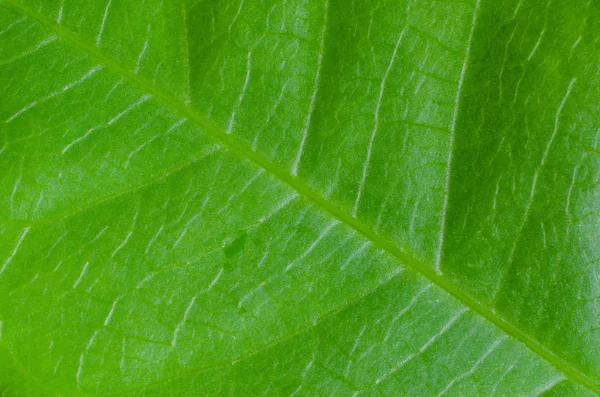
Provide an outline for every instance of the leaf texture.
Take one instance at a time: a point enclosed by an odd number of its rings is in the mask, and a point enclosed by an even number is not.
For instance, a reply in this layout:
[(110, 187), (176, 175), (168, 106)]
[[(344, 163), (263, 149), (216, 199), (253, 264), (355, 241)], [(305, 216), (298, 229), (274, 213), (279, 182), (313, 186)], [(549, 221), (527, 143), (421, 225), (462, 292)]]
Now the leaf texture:
[(598, 196), (600, 95), (599, 3), (515, 1), (350, 1), (182, 0), (177, 2), (2, 0), (0, 4), (0, 276), (0, 391), (3, 396), (381, 395), (584, 396), (600, 393)]

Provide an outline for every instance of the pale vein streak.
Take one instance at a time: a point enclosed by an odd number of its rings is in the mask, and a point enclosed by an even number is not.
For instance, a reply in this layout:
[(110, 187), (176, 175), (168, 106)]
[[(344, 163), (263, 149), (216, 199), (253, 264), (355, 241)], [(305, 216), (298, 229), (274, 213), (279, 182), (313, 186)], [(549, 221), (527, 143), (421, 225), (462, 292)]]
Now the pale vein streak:
[(409, 28), (405, 27), (400, 34), (395, 45), (386, 70), (380, 84), (380, 88), (374, 116), (374, 126), (368, 144), (366, 158), (363, 165), (363, 169), (361, 181), (358, 190), (351, 216), (356, 217), (363, 190), (366, 180), (371, 157), (372, 149), (375, 137), (376, 137), (379, 126), (379, 114), (387, 80), (397, 57), (398, 50), (403, 37)]
[(240, 93), (238, 97), (238, 101), (233, 110), (231, 114), (228, 126), (226, 133), (229, 134), (232, 132), (235, 120), (236, 113), (238, 109), (242, 104), (246, 92), (248, 87), (251, 71), (251, 58), (252, 52), (249, 52), (247, 56), (247, 64), (245, 80)]
[(112, 0), (109, 0), (106, 6), (101, 23), (100, 29), (98, 34), (96, 38), (96, 47), (99, 47), (100, 45), (104, 29), (106, 20), (108, 15), (109, 9), (111, 5)]
[[(124, 164), (124, 168), (128, 168), (132, 158), (138, 153), (145, 147), (160, 137), (168, 135), (179, 127), (188, 120), (184, 117), (169, 127), (166, 133), (157, 135), (154, 136), (140, 145), (134, 150), (129, 154)], [(143, 125), (146, 126), (149, 122)]]
[(461, 98), (464, 84), (465, 77), (467, 73), (469, 58), (474, 34), (477, 24), (481, 0), (477, 0), (475, 7), (471, 26), (471, 30), (468, 37), (464, 60), (462, 66), (455, 98), (455, 104), (451, 124), (446, 169), (444, 192), (444, 200), (442, 210), (440, 230), (439, 240), (435, 264), (435, 269), (438, 274), (441, 274), (441, 265), (444, 240), (448, 205), (449, 200), (452, 160), (454, 149), (454, 143)]
[(244, 3), (245, 0), (241, 0), (235, 15), (230, 24), (229, 23), (228, 32), (230, 33), (242, 10)]
[(64, 4), (65, 0), (62, 0), (61, 3), (61, 5), (58, 14), (56, 22), (58, 24), (60, 24), (62, 20), (63, 16)]
[(517, 230), (516, 236), (513, 243), (509, 257), (497, 285), (493, 300), (495, 302), (498, 294), (502, 288), (503, 283), (512, 265), (521, 234), (529, 218), (531, 212), (531, 208), (535, 198), (538, 178), (542, 170), (545, 165), (552, 145), (558, 133), (560, 122), (560, 116), (567, 101), (570, 95), (577, 78), (572, 78), (567, 89), (565, 94), (562, 99), (555, 116), (554, 128), (552, 134), (547, 143), (539, 165), (535, 171), (533, 178), (529, 196), (521, 222)]
[(19, 249), (30, 229), (30, 227), (26, 227), (22, 233), (10, 256), (7, 258), (3, 265), (0, 269), (0, 274), (1, 276), (7, 267), (12, 261)]
[(434, 335), (424, 344), (421, 347), (417, 352), (409, 354), (407, 357), (391, 369), (388, 373), (381, 377), (377, 379), (375, 383), (378, 384), (389, 378), (394, 375), (407, 363), (419, 355), (423, 353), (434, 343), (449, 330), (462, 315), (469, 309), (464, 308), (459, 311)]
[(74, 284), (73, 287), (73, 289), (77, 288), (78, 284), (79, 285), (83, 278), (86, 274), (89, 266), (89, 262), (86, 262), (83, 267), (81, 272), (78, 278)]
[(120, 297), (117, 297), (113, 302), (113, 303), (109, 312), (103, 324), (104, 326), (108, 326), (109, 323), (113, 315), (117, 305), (120, 299)]
[(565, 376), (559, 376), (549, 381), (546, 385), (542, 386), (535, 391), (534, 397), (537, 397), (541, 395), (555, 387), (556, 385), (565, 380)]
[(186, 82), (185, 103), (190, 105), (191, 101), (191, 83), (190, 64), (189, 43), (188, 20), (187, 11), (183, 0), (180, 0), (181, 13), (182, 21), (183, 34), (184, 38), (184, 45), (185, 57), (183, 65), (186, 77)]
[(145, 41), (142, 49), (137, 59), (134, 71), (135, 74), (138, 74), (141, 66), (141, 63), (147, 50), (149, 46), (150, 35), (151, 29), (151, 25), (148, 25), (147, 32), (146, 40)]
[(13, 28), (14, 26), (19, 24), (27, 19), (28, 18), (24, 17), (20, 19), (19, 19), (12, 23), (7, 26), (4, 30), (0, 31), (0, 35), (2, 35), (4, 34)]
[(53, 35), (38, 43), (34, 48), (27, 50), (16, 56), (5, 60), (0, 61), (0, 65), (5, 65), (21, 59), (33, 54), (56, 40), (57, 36)]
[(152, 97), (151, 96), (150, 94), (146, 94), (141, 97), (138, 101), (132, 104), (113, 118), (109, 121), (108, 121), (107, 125), (111, 125), (115, 123), (117, 121), (123, 116), (142, 104)]
[(182, 320), (177, 326), (174, 331), (173, 336), (171, 343), (171, 348), (174, 349), (177, 343), (177, 341), (178, 335), (181, 329), (187, 321), (190, 312), (197, 298), (195, 295), (191, 300), (186, 309)]
[(484, 361), (498, 346), (502, 342), (508, 337), (506, 336), (502, 336), (490, 345), (486, 351), (473, 365), (468, 371), (451, 380), (441, 392), (436, 395), (439, 397), (445, 394), (458, 382), (465, 378), (471, 376)]
[(304, 125), (302, 138), (296, 157), (291, 170), (291, 175), (296, 176), (298, 172), (299, 167), (308, 135), (311, 123), (311, 119), (315, 109), (317, 95), (320, 85), (321, 78), (322, 64), (325, 47), (325, 40), (328, 18), (329, 0), (326, 0), (324, 6), (324, 13), (320, 39), (315, 78), (314, 77), (313, 88), (308, 110)]
[(61, 94), (82, 83), (97, 72), (103, 69), (101, 65), (96, 65), (91, 69), (84, 75), (79, 79), (73, 82), (66, 85), (60, 90), (52, 93), (42, 99), (34, 101), (29, 104), (25, 106), (10, 117), (6, 120), (6, 124), (10, 122), (27, 111), (38, 105), (47, 101)]
[(111, 257), (113, 257), (127, 244), (133, 233), (131, 230), (126, 236), (123, 242), (112, 252)]
[(329, 223), (322, 231), (319, 235), (307, 249), (296, 259), (289, 263), (286, 267), (284, 271), (285, 272), (289, 271), (296, 263), (306, 258), (317, 246), (320, 242), (331, 230), (334, 227), (339, 223), (337, 220), (334, 220)]
[(87, 130), (86, 133), (77, 138), (68, 144), (62, 149), (61, 153), (64, 154), (74, 145), (84, 140), (96, 130), (97, 128), (94, 127)]

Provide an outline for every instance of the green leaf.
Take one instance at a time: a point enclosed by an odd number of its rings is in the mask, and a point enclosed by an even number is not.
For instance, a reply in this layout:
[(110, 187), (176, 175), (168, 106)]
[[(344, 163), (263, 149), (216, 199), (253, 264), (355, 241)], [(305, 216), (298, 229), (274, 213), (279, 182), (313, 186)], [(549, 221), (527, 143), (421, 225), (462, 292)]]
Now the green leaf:
[(0, 7), (0, 392), (2, 396), (392, 395), (421, 396), (584, 396), (600, 394), (600, 222), (598, 216), (600, 153), (600, 5), (597, 1), (471, 0), (465, 2), (313, 0), (277, 2), (262, 0), (161, 1), (1, 0)]

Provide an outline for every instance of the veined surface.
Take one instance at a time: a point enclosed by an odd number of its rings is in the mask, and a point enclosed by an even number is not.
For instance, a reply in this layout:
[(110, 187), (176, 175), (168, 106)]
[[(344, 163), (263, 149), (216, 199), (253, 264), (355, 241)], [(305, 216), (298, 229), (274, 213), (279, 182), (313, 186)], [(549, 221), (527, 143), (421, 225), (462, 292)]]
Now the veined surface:
[(401, 1), (183, 1), (177, 2), (4, 0), (0, 2), (0, 234), (0, 390), (3, 396), (178, 395), (592, 395), (600, 392), (600, 333), (598, 208), (600, 89), (599, 3), (540, 2), (523, 0), (449, 2)]

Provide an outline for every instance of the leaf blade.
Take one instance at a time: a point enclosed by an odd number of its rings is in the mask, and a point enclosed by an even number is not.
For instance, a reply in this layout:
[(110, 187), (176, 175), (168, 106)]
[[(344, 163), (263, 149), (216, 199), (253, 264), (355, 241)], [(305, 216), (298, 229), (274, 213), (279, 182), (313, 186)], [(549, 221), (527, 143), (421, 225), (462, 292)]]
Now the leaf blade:
[[(236, 140), (232, 139), (227, 140), (226, 135), (217, 128), (213, 126), (207, 130), (213, 129), (213, 135), (216, 134), (221, 140), (225, 142), (239, 154), (240, 152), (247, 157), (249, 157), (256, 163), (261, 164), (266, 164), (265, 168), (271, 168), (270, 171), (288, 184), (302, 191), (306, 195), (324, 207), (337, 214), (346, 223), (362, 232), (366, 231), (373, 235), (373, 239), (380, 241), (388, 245), (396, 246), (389, 242), (370, 229), (369, 226), (363, 226), (361, 222), (352, 218), (343, 210), (332, 205), (319, 194), (313, 191), (308, 185), (304, 185), (300, 182), (290, 176), (289, 174), (279, 170), (275, 165), (270, 165), (271, 163), (259, 154), (252, 153), (246, 146), (238, 144)], [(165, 95), (159, 94), (159, 99), (163, 101), (171, 101), (178, 103), (175, 107), (189, 116), (193, 111), (187, 109), (176, 101), (169, 98)], [(133, 76), (132, 80), (148, 87), (151, 86), (143, 80)], [(120, 242), (125, 248), (131, 235), (125, 235)], [(405, 256), (407, 255), (397, 248), (393, 248)], [(202, 118), (204, 124), (209, 126), (211, 125)], [(419, 269), (424, 273), (430, 270)], [(125, 111), (130, 108), (126, 107), (121, 112)], [(115, 67), (119, 68), (119, 64), (115, 64)], [(425, 269), (427, 268), (422, 265), (418, 265)], [(112, 254), (120, 253), (118, 250)], [(238, 188), (242, 191), (242, 185)], [(152, 88), (153, 93), (157, 91)], [(197, 118), (201, 118), (201, 116), (194, 116)], [(438, 284), (443, 282), (438, 280)], [(117, 248), (122, 247), (119, 244)], [(416, 263), (420, 263), (413, 260), (411, 260)], [(130, 71), (126, 73), (132, 74)], [(483, 308), (482, 310), (490, 310)]]

